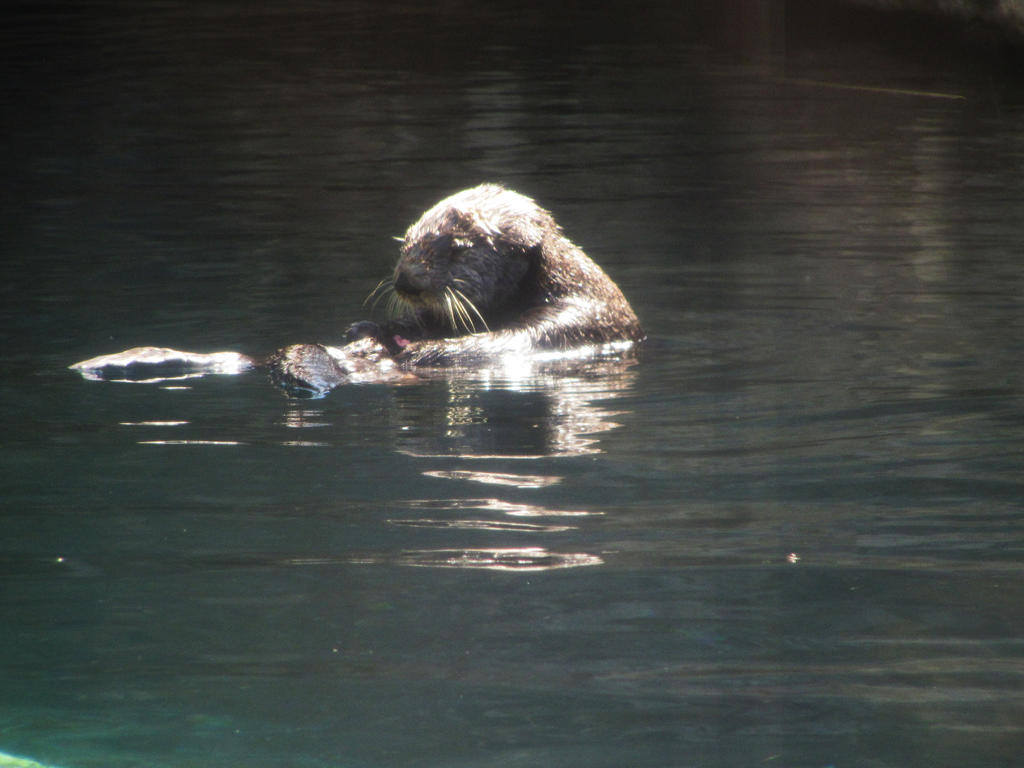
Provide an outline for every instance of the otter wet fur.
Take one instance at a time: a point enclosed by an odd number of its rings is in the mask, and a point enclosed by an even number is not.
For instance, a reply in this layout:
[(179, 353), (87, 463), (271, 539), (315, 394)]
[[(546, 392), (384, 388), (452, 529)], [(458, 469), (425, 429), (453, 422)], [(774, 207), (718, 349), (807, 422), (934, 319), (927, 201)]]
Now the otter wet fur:
[(427, 210), (405, 233), (395, 271), (372, 291), (367, 303), (385, 308), (389, 319), (382, 322), (362, 321), (348, 327), (341, 346), (302, 343), (281, 349), (261, 361), (233, 352), (201, 354), (154, 347), (140, 347), (79, 362), (70, 367), (88, 378), (149, 380), (171, 371), (182, 376), (210, 373), (236, 373), (252, 368), (266, 368), (274, 382), (292, 394), (321, 396), (340, 384), (411, 379), (434, 368), (474, 367), (509, 356), (620, 351), (645, 338), (637, 317), (617, 285), (584, 252), (565, 237), (552, 215), (527, 197), (495, 184), (485, 184), (456, 193)]

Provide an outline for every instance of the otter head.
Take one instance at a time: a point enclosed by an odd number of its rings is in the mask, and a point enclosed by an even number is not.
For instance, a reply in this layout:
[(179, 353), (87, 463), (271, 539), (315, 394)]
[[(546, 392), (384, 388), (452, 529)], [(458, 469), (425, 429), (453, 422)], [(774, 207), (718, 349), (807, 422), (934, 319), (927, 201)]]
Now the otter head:
[(530, 199), (497, 185), (486, 184), (457, 193), (439, 202), (408, 229), (402, 242), (401, 255), (391, 279), (380, 286), (391, 295), (392, 309), (420, 314), (424, 310), (457, 333), (489, 330), (489, 323), (520, 299), (524, 281), (539, 260), (543, 238), (559, 231), (551, 216)]

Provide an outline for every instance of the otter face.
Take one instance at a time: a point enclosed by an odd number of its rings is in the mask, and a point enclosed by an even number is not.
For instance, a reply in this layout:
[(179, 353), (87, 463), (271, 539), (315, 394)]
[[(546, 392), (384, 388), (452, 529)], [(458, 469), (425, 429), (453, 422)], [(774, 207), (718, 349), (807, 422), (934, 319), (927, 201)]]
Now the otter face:
[(452, 322), (453, 328), (462, 327), (468, 330), (477, 325), (473, 320), (480, 320), (486, 327), (488, 318), (514, 300), (530, 265), (528, 252), (519, 246), (488, 238), (471, 238), (442, 234), (427, 240), (406, 241), (393, 275), (394, 290), (401, 300), (416, 308), (423, 307), (456, 321), (459, 316), (471, 322)]
[(558, 231), (551, 217), (530, 199), (496, 185), (484, 185), (458, 193), (442, 201), (429, 210), (407, 231), (390, 284), (381, 284), (402, 306), (413, 311), (427, 310), (457, 333), (489, 330), (488, 323), (519, 298), (524, 279), (537, 260), (544, 234)]

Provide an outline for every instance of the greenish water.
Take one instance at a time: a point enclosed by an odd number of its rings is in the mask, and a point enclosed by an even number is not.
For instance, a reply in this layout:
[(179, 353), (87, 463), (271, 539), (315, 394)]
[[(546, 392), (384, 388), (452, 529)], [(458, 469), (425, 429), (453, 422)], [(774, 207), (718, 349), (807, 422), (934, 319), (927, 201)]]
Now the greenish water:
[[(1022, 201), (1024, 119), (1008, 82), (942, 69), (924, 73), (872, 46), (749, 50), (652, 6), (657, 35), (544, 16), (544, 36), (510, 38), (494, 30), (529, 28), (530, 15), (382, 14), (356, 4), (268, 5), (243, 13), (227, 5), (21, 7), (5, 32), (8, 165), (3, 211), (4, 444), (0, 448), (0, 751), (68, 768), (139, 766), (1012, 766), (1024, 744), (1024, 481)], [(514, 370), (403, 387), (346, 387), (317, 402), (288, 400), (258, 374), (197, 379), (170, 386), (87, 382), (65, 369), (72, 361), (141, 344), (262, 354), (289, 342), (326, 340), (368, 311), (360, 304), (396, 257), (393, 237), (443, 194), (492, 179), (537, 198), (622, 286), (651, 336), (635, 363), (573, 370)], [(960, 99), (832, 87), (840, 82), (958, 95)]]

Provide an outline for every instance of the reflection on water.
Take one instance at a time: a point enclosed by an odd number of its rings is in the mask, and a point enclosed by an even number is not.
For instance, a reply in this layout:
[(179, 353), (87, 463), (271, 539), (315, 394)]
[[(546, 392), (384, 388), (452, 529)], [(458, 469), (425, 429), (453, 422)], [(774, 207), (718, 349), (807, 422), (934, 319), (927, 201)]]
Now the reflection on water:
[[(414, 461), (421, 476), (455, 484), (447, 490), (436, 489), (430, 498), (391, 502), (389, 523), (403, 528), (484, 534), (496, 539), (563, 534), (578, 526), (510, 521), (508, 517), (557, 518), (598, 516), (604, 513), (582, 509), (559, 509), (523, 500), (515, 495), (552, 488), (563, 482), (563, 476), (507, 470), (508, 461), (518, 465), (560, 457), (600, 454), (600, 435), (619, 426), (611, 418), (622, 413), (608, 409), (607, 402), (631, 393), (633, 361), (605, 361), (562, 372), (543, 369), (531, 378), (522, 373), (510, 379), (447, 378), (430, 388), (404, 388), (393, 393), (393, 423), (397, 426), (395, 450)], [(602, 564), (600, 556), (583, 552), (557, 552), (533, 545), (483, 550), (476, 548), (406, 551), (394, 562), (407, 565), (472, 568), (522, 572)], [(481, 498), (461, 496), (462, 487), (484, 486), (513, 495)], [(467, 511), (487, 514), (487, 518), (465, 517)], [(494, 463), (493, 470), (480, 466)]]
[(558, 525), (548, 525), (529, 523), (476, 519), (465, 519), (445, 520), (424, 518), (414, 519), (391, 519), (387, 522), (393, 525), (427, 528), (446, 528), (497, 532), (558, 533), (574, 529), (574, 526)]
[(514, 517), (575, 517), (588, 516), (603, 513), (580, 510), (555, 509), (535, 504), (516, 503), (496, 498), (461, 498), (447, 499), (442, 498), (428, 500), (422, 499), (406, 501), (408, 507), (416, 510), (443, 511), (479, 510)]
[[(416, 457), (457, 457), (463, 459), (534, 459), (557, 456), (576, 456), (599, 453), (599, 435), (617, 427), (618, 412), (609, 408), (608, 403), (629, 393), (635, 381), (635, 358), (584, 363), (555, 363), (535, 364), (513, 377), (500, 377), (475, 374), (469, 377), (448, 379), (444, 402), (426, 410), (418, 393), (407, 388), (396, 393), (397, 417), (403, 425), (398, 450)], [(502, 477), (481, 472), (474, 479), (478, 482), (500, 483)]]
[(144, 427), (155, 426), (162, 427), (187, 425), (189, 421), (161, 421), (150, 420), (146, 421), (137, 421), (133, 422), (129, 421), (125, 421), (119, 422), (121, 426), (139, 426)]
[[(484, 463), (535, 462), (548, 458), (600, 454), (600, 436), (620, 425), (612, 419), (623, 412), (609, 410), (608, 402), (629, 394), (635, 379), (634, 360), (588, 363), (584, 369), (543, 370), (527, 377), (525, 370), (510, 378), (479, 377), (446, 379), (442, 405), (424, 407), (424, 396), (407, 389), (395, 394), (396, 417), (402, 423), (397, 450), (421, 463), (442, 460), (455, 468), (421, 468), (423, 477), (513, 491), (536, 491), (559, 485), (563, 476), (480, 468)], [(557, 534), (574, 530), (576, 526), (515, 523), (498, 519), (438, 519), (422, 517), (423, 512), (477, 510), (505, 516), (557, 517), (601, 515), (587, 510), (558, 510), (512, 498), (466, 499), (444, 497), (453, 491), (440, 491), (440, 500), (412, 500), (401, 505), (418, 516), (411, 519), (392, 519), (390, 523), (407, 527), (512, 534)], [(474, 567), (523, 572), (603, 563), (598, 555), (583, 553), (555, 553), (536, 547), (482, 551), (475, 549), (403, 554), (402, 563), (443, 567)], [(470, 460), (474, 468), (458, 466)]]
[(539, 547), (525, 547), (520, 548), (449, 550), (432, 550), (403, 552), (396, 562), (403, 565), (426, 567), (467, 568), (501, 571), (528, 572), (599, 565), (603, 562), (598, 556), (577, 553), (569, 554), (552, 552)]
[(457, 480), (463, 480), (490, 485), (506, 486), (516, 488), (535, 489), (553, 485), (559, 483), (562, 478), (555, 476), (523, 475), (519, 474), (486, 472), (477, 472), (469, 470), (426, 470), (423, 474), (429, 477), (433, 477)]
[[(542, 547), (507, 547), (491, 549), (470, 548), (466, 549), (407, 550), (390, 555), (361, 554), (343, 560), (323, 557), (296, 558), (264, 563), (271, 566), (278, 565), (293, 567), (316, 567), (348, 565), (379, 566), (412, 566), (417, 567), (475, 569), (516, 572), (528, 572), (599, 565), (603, 562), (600, 557), (579, 553), (564, 553), (552, 552)], [(529, 529), (521, 527), (500, 527), (468, 526), (454, 525), (468, 529), (534, 532), (542, 529), (539, 525)], [(434, 527), (427, 525), (421, 525), (422, 521), (391, 521), (401, 524), (412, 523), (414, 527)], [(547, 532), (558, 532), (567, 528), (552, 528)], [(251, 565), (261, 564), (254, 560)]]
[(226, 440), (145, 440), (137, 442), (140, 445), (154, 445), (171, 446), (180, 445), (184, 446), (188, 445), (193, 446), (231, 446), (244, 445), (240, 441)]

